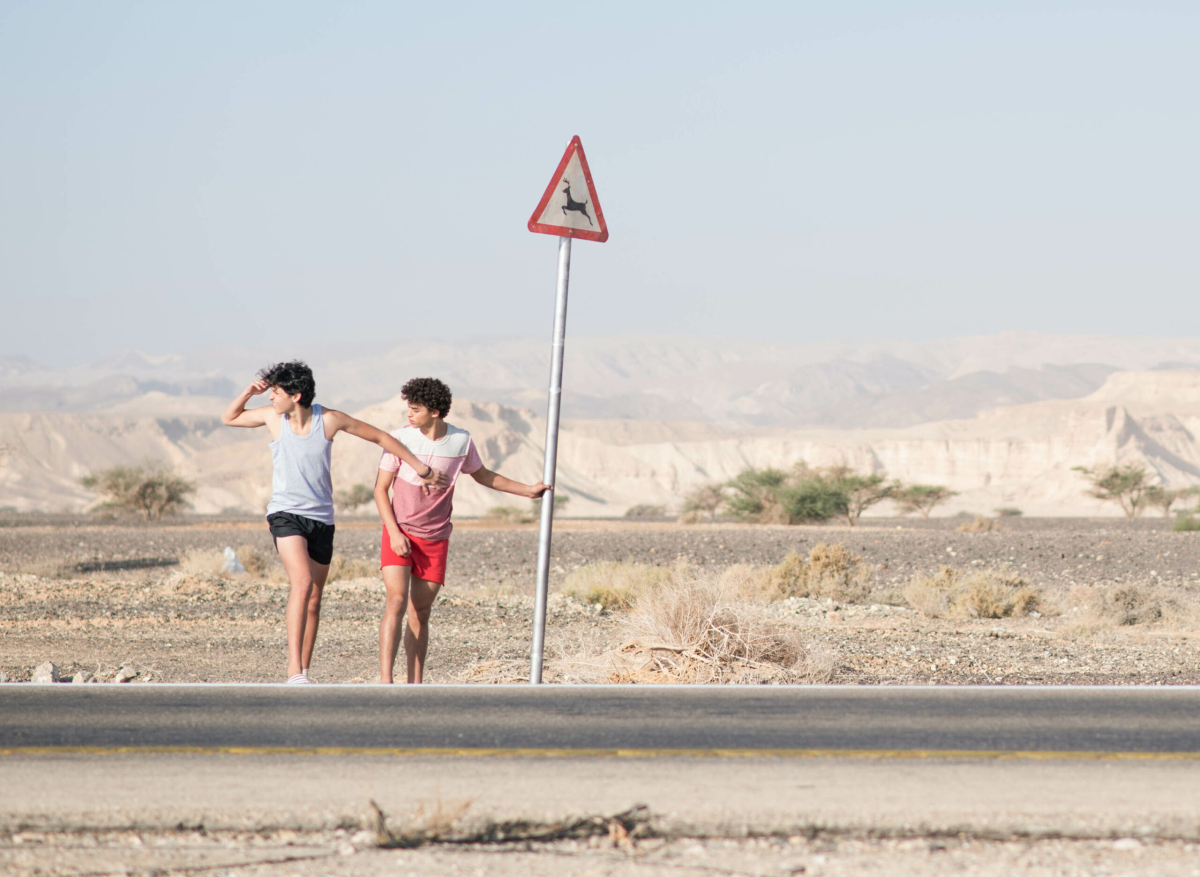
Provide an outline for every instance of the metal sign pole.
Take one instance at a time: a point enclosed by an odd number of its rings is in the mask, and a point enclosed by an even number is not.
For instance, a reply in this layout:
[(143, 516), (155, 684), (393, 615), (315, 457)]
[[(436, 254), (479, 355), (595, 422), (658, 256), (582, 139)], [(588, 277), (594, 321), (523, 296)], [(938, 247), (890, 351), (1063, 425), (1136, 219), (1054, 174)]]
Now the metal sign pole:
[(545, 459), (542, 481), (552, 487), (543, 494), (541, 505), (533, 636), (530, 677), (530, 684), (541, 684), (542, 676), (552, 525), (553, 521), (557, 448), (560, 415), (567, 304), (572, 238), (559, 236), (558, 263), (554, 327), (545, 448)]

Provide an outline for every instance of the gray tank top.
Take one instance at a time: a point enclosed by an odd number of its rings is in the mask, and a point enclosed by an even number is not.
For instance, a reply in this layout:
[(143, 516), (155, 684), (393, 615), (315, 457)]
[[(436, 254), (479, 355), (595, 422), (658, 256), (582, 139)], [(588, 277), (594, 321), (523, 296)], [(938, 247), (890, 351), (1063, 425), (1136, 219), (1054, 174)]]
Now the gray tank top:
[(321, 405), (313, 404), (311, 428), (307, 436), (298, 436), (293, 433), (288, 415), (282, 415), (279, 437), (271, 443), (273, 463), (273, 494), (266, 513), (286, 512), (310, 518), (330, 525), (334, 524), (334, 511), (331, 475), (331, 456), (332, 442), (326, 438)]

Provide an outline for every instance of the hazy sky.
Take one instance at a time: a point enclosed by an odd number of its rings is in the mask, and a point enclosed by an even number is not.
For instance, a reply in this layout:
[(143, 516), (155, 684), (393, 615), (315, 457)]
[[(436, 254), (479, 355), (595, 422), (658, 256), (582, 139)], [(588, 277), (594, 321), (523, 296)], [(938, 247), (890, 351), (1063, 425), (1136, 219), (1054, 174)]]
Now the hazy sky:
[(285, 337), (295, 341), (550, 334), (556, 239), (527, 232), (526, 223), (571, 134), (582, 136), (612, 236), (606, 244), (575, 243), (569, 333), (698, 332), (798, 341), (835, 338), (919, 339), (1003, 330), (1194, 335), (1200, 285), (1200, 6), (1194, 2), (564, 3), (51, 3), (6, 1), (0, 10), (0, 352), (77, 364), (130, 346), (156, 353)]

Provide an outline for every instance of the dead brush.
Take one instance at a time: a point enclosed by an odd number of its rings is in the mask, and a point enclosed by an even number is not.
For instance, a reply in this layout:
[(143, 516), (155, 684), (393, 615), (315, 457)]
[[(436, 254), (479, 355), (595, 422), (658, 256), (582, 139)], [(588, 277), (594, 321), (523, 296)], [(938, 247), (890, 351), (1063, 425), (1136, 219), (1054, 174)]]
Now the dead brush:
[(339, 554), (333, 556), (330, 565), (327, 581), (331, 582), (335, 581), (362, 578), (376, 578), (380, 577), (378, 561), (357, 558), (352, 559)]
[(217, 549), (192, 549), (183, 554), (180, 559), (178, 570), (184, 574), (221, 576), (225, 561), (224, 553)]
[(1188, 627), (1197, 620), (1198, 608), (1194, 600), (1190, 600), (1183, 594), (1161, 586), (1143, 583), (1107, 587), (1076, 588), (1068, 598), (1079, 609), (1083, 609), (1083, 626), (1100, 627), (1133, 626), (1165, 621)]
[(571, 572), (563, 583), (562, 592), (588, 605), (598, 605), (607, 611), (628, 610), (639, 595), (671, 577), (670, 570), (638, 563), (602, 562), (581, 567)]
[(670, 577), (638, 595), (626, 624), (632, 638), (614, 656), (610, 682), (691, 683), (822, 682), (832, 676), (832, 663), (824, 654), (807, 647), (798, 631), (766, 616), (762, 609), (737, 600), (715, 575), (701, 573), (681, 562), (671, 569)]
[(999, 524), (995, 521), (983, 515), (976, 515), (973, 521), (961, 525), (956, 528), (957, 532), (987, 532), (1000, 529)]
[(807, 559), (803, 558), (795, 551), (791, 551), (780, 564), (765, 571), (761, 580), (761, 595), (769, 600), (779, 600), (795, 597), (830, 599), (840, 602), (862, 602), (869, 598), (871, 578), (875, 570), (841, 543), (818, 543), (809, 552)]
[(246, 571), (253, 576), (262, 577), (266, 575), (270, 564), (268, 556), (257, 549), (254, 545), (247, 543), (237, 547), (236, 554)]
[(992, 568), (969, 573), (943, 565), (938, 573), (932, 576), (915, 575), (902, 591), (905, 601), (923, 615), (930, 618), (997, 618), (1026, 616), (1035, 611), (1043, 613), (1046, 607), (1043, 595), (1018, 574), (1009, 570)]

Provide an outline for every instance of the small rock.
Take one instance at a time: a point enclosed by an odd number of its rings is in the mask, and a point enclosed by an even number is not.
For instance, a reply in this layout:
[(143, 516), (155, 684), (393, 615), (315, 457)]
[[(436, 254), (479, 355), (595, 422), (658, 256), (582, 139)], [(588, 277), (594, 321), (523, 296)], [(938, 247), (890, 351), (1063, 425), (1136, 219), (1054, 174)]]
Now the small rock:
[(349, 856), (354, 855), (357, 851), (353, 844), (349, 843), (344, 843), (338, 847), (338, 852), (340, 856)]
[(49, 661), (37, 666), (34, 670), (30, 682), (38, 684), (54, 683), (60, 681), (60, 675), (58, 667)]
[(119, 683), (126, 683), (137, 677), (138, 673), (135, 669), (127, 665), (123, 665), (117, 672), (113, 681)]
[(1118, 839), (1112, 843), (1113, 850), (1130, 851), (1142, 849), (1142, 842), (1136, 838), (1128, 837)]
[(87, 683), (93, 680), (92, 674), (86, 671), (80, 671), (71, 678), (72, 683)]

